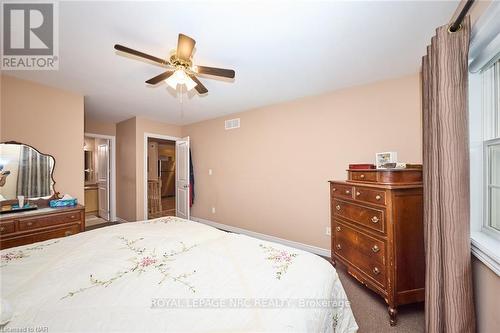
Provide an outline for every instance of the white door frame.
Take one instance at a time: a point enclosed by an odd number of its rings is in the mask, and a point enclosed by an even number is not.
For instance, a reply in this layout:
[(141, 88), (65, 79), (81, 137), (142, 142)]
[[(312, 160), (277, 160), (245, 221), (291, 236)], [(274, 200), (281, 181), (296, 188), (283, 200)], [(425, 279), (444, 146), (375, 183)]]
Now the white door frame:
[(151, 138), (159, 139), (177, 142), (183, 138), (152, 133), (146, 132), (144, 134), (144, 159), (143, 178), (144, 184), (143, 182), (144, 190), (144, 220), (148, 219), (148, 181), (148, 170), (147, 166), (148, 158), (148, 139)]
[(90, 137), (110, 140), (110, 146), (111, 154), (109, 154), (110, 160), (110, 182), (109, 186), (110, 218), (111, 222), (117, 221), (116, 212), (116, 137), (114, 136), (97, 134), (93, 133), (89, 133), (85, 132), (84, 135), (86, 137)]

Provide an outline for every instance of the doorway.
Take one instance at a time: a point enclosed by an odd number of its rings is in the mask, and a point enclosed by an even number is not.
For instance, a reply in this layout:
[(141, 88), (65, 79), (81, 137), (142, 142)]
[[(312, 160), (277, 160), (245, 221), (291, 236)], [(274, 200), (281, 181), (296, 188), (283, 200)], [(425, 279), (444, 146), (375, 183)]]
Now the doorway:
[(176, 216), (176, 197), (175, 193), (176, 165), (175, 141), (155, 138), (148, 138), (148, 166), (147, 170), (148, 180), (148, 219), (166, 216)]
[(84, 140), (84, 180), (85, 204), (86, 226), (89, 227), (115, 221), (116, 217), (115, 213), (116, 209), (115, 204), (115, 137), (109, 136), (85, 133)]
[(190, 202), (189, 157), (189, 137), (185, 138), (181, 138), (145, 133), (144, 138), (144, 187), (145, 191), (144, 202), (144, 218), (149, 219), (167, 216), (176, 216), (189, 219)]

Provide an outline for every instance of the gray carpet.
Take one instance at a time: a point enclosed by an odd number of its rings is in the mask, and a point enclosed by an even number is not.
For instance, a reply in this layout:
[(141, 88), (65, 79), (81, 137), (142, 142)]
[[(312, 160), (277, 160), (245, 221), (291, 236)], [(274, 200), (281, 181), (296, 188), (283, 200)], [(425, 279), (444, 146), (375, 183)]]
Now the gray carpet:
[(424, 332), (424, 304), (420, 303), (402, 306), (398, 307), (398, 314), (396, 326), (391, 327), (389, 323), (389, 318), (385, 301), (379, 296), (359, 283), (346, 272), (345, 268), (338, 263), (336, 269), (343, 286), (350, 301), (352, 310), (359, 327), (359, 333), (375, 333), (396, 332), (400, 333), (413, 332)]

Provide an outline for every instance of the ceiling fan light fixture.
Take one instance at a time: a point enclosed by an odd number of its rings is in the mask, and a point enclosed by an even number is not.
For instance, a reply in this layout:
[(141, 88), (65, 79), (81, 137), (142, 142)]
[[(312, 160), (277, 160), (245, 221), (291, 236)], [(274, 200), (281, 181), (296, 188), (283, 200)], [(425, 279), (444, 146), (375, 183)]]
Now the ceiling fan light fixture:
[(181, 69), (177, 69), (170, 77), (165, 80), (165, 81), (168, 85), (174, 89), (176, 89), (178, 84), (179, 85), (184, 84), (189, 92), (191, 90), (197, 85), (197, 83), (193, 81), (190, 77), (186, 75), (185, 71)]
[(187, 78), (186, 81), (184, 83), (188, 91), (189, 91), (196, 87), (197, 85), (198, 84), (194, 81), (188, 76), (185, 77)]

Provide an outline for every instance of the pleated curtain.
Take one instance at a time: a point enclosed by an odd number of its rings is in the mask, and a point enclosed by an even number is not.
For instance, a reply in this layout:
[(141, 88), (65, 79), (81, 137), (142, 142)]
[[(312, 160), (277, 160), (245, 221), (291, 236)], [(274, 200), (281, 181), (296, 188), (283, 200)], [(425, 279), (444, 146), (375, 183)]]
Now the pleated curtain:
[(470, 22), (467, 16), (458, 32), (450, 33), (447, 26), (438, 28), (427, 49), (427, 54), (422, 61), (423, 129), (424, 217), (425, 247), (426, 255), (425, 325), (427, 333), (442, 332), (475, 332), (475, 322), (471, 270), (469, 196), (468, 104), (468, 53), (470, 30)]

